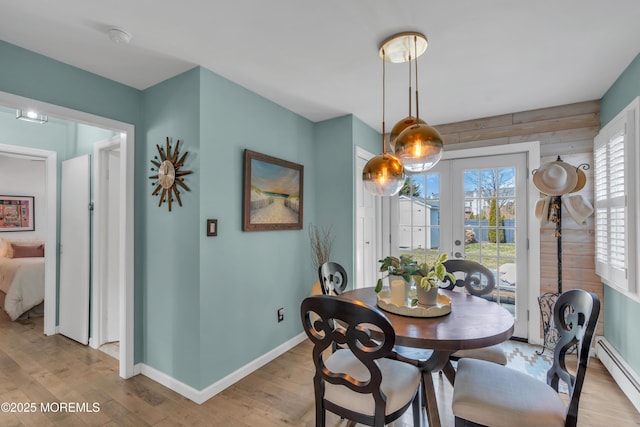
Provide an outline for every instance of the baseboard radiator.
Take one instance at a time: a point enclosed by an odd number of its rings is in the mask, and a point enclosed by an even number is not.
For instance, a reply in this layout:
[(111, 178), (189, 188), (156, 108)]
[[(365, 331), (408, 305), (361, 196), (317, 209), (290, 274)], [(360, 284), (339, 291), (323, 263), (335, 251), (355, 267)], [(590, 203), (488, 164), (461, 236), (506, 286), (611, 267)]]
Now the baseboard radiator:
[(596, 352), (597, 356), (609, 372), (618, 385), (639, 412), (640, 410), (640, 378), (636, 372), (632, 369), (612, 345), (601, 335), (596, 338)]

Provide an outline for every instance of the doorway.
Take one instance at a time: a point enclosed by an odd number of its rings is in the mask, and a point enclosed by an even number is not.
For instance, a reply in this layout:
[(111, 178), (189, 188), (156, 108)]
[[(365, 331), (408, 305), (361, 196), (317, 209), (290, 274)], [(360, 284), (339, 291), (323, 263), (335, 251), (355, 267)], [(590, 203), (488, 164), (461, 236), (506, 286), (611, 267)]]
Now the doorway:
[(514, 336), (527, 339), (527, 258), (527, 198), (526, 155), (522, 153), (443, 160), (425, 174), (410, 176), (412, 192), (400, 197), (399, 204), (400, 229), (399, 244), (400, 253), (410, 253), (421, 262), (425, 260), (431, 264), (438, 254), (445, 253), (452, 259), (465, 259), (478, 262), (488, 268), (494, 275), (496, 286), (492, 292), (483, 297), (502, 306), (514, 316), (515, 322)]
[(92, 280), (92, 337), (89, 344), (94, 348), (98, 348), (119, 359), (120, 323), (120, 309), (121, 305), (119, 283), (120, 262), (119, 257), (121, 240), (117, 231), (120, 227), (121, 183), (120, 177), (122, 136), (118, 135), (107, 140), (99, 142), (94, 145), (94, 198), (92, 251), (93, 255)]
[[(120, 302), (119, 329), (120, 348), (119, 353), (119, 373), (122, 378), (128, 378), (134, 375), (134, 315), (133, 296), (134, 198), (133, 194), (134, 184), (134, 125), (22, 97), (0, 91), (0, 105), (7, 105), (13, 108), (32, 109), (46, 112), (49, 116), (115, 131), (121, 135), (120, 162), (121, 202), (118, 215), (120, 221), (117, 233), (119, 237), (119, 297)], [(51, 335), (58, 333), (56, 325), (58, 302), (56, 280), (57, 251), (48, 251), (45, 257), (45, 307), (44, 334)], [(55, 207), (58, 199), (56, 158), (54, 151), (53, 155), (41, 154), (49, 166), (53, 160), (53, 167), (47, 166), (47, 194), (44, 204)], [(50, 224), (47, 229), (45, 243), (46, 247), (54, 248), (58, 245), (56, 233), (56, 215), (52, 215), (47, 219)]]
[(373, 154), (359, 147), (356, 147), (355, 172), (354, 180), (356, 205), (355, 210), (356, 249), (355, 254), (355, 272), (354, 289), (362, 288), (368, 286), (373, 286), (377, 279), (377, 260), (381, 258), (380, 248), (377, 243), (380, 226), (378, 218), (379, 203), (372, 194), (364, 190), (364, 184), (362, 178), (362, 171), (368, 160), (372, 158)]
[(539, 142), (446, 151), (441, 161), (424, 175), (413, 175), (394, 204), (391, 214), (392, 222), (395, 226), (391, 233), (392, 249), (390, 253), (396, 255), (410, 253), (421, 262), (422, 258), (432, 263), (434, 255), (445, 253), (452, 259), (469, 259), (480, 262), (493, 271), (496, 277), (496, 290), (486, 298), (491, 299), (513, 313), (516, 323), (514, 336), (528, 339), (533, 343), (540, 343), (539, 314), (536, 298), (539, 294), (539, 224), (532, 215), (537, 193), (530, 188), (529, 171), (539, 166)]

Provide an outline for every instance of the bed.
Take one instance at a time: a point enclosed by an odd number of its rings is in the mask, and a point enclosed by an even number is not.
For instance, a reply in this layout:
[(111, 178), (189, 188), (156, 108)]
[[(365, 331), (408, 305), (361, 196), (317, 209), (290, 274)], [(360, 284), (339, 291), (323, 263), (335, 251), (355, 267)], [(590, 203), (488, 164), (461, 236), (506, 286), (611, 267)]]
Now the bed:
[(44, 298), (44, 244), (40, 241), (30, 241), (7, 239), (0, 239), (0, 304), (12, 320), (42, 314), (42, 310)]

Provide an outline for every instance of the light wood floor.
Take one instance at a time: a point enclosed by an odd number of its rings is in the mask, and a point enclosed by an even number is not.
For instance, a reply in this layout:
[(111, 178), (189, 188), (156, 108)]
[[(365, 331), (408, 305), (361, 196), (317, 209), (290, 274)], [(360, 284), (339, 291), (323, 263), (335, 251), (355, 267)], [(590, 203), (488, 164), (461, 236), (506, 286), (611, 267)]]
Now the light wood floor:
[[(35, 403), (38, 409), (35, 413), (12, 413), (0, 412), (0, 426), (238, 426), (314, 426), (314, 402), (312, 380), (311, 345), (306, 341), (201, 405), (197, 405), (142, 375), (126, 380), (119, 379), (117, 361), (104, 353), (78, 344), (59, 335), (44, 337), (42, 318), (11, 323), (5, 313), (0, 313), (0, 401), (15, 404)], [(579, 425), (591, 427), (640, 425), (640, 415), (618, 388), (600, 362), (594, 358), (590, 363), (580, 405)], [(452, 388), (435, 374), (443, 426), (453, 426), (453, 419), (450, 407)], [(42, 413), (39, 405), (53, 402), (73, 402), (99, 405), (99, 412), (56, 412)], [(328, 426), (345, 426), (346, 422), (330, 415)], [(412, 426), (411, 415), (406, 415), (396, 426)]]

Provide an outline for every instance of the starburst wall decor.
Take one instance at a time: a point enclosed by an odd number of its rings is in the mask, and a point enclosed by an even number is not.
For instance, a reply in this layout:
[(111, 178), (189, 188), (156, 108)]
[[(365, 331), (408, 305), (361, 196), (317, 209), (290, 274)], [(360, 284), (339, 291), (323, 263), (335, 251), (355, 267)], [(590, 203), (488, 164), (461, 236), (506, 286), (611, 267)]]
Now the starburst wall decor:
[(180, 140), (177, 140), (173, 153), (169, 137), (166, 137), (166, 149), (156, 144), (159, 156), (154, 156), (151, 162), (154, 166), (150, 169), (158, 173), (148, 177), (153, 180), (152, 184), (155, 188), (152, 193), (152, 196), (159, 195), (160, 198), (158, 206), (162, 206), (165, 201), (167, 201), (169, 213), (172, 209), (172, 203), (174, 199), (182, 206), (179, 187), (187, 191), (191, 191), (184, 182), (184, 176), (192, 173), (192, 171), (184, 170), (180, 170), (183, 165), (188, 153), (187, 151), (180, 157), (179, 152)]

